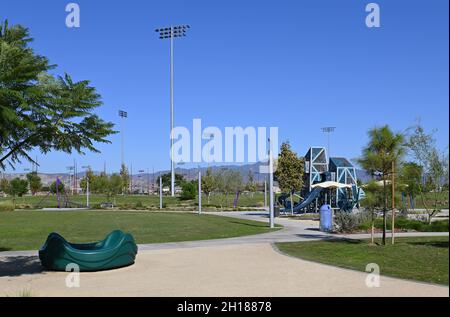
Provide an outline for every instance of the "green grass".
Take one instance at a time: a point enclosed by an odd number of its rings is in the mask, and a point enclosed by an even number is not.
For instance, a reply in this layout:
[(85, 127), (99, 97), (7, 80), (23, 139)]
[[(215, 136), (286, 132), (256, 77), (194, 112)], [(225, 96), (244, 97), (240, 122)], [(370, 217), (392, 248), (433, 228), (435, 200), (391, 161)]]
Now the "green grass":
[(370, 263), (375, 263), (379, 265), (381, 274), (400, 278), (448, 285), (449, 281), (449, 241), (448, 237), (426, 237), (421, 238), (396, 238), (396, 245), (389, 244), (385, 246), (377, 245), (369, 245), (367, 240), (337, 240), (283, 243), (276, 244), (280, 251), (295, 257), (345, 268), (361, 271), (365, 271), (366, 265)]
[(267, 223), (261, 222), (244, 220), (227, 217), (186, 213), (165, 213), (130, 211), (102, 211), (56, 212), (32, 211), (0, 212), (0, 251), (19, 250), (34, 250), (40, 248), (50, 232), (57, 232), (63, 235), (67, 240), (75, 242), (87, 242), (100, 240), (113, 230), (118, 229), (132, 233), (138, 243), (154, 243), (184, 241), (225, 238), (270, 232)]
[[(404, 217), (396, 217), (395, 222), (395, 228), (401, 230), (409, 231), (428, 232), (449, 232), (449, 220), (447, 219), (435, 221), (430, 224), (427, 222), (411, 219)], [(376, 218), (374, 224), (376, 229), (383, 229), (383, 218)], [(358, 229), (365, 230), (370, 230), (371, 226), (371, 221), (361, 224)], [(389, 220), (387, 223), (387, 229), (391, 230), (392, 226), (392, 222)]]
[[(143, 206), (137, 208), (159, 208), (159, 196), (137, 195), (119, 195), (110, 199), (117, 206), (126, 209), (133, 209), (138, 205)], [(221, 194), (215, 194), (210, 197), (209, 205), (207, 196), (203, 194), (203, 203), (205, 210), (209, 208), (219, 208), (228, 209), (232, 208), (234, 197), (231, 193), (227, 198)], [(245, 208), (263, 207), (264, 203), (264, 194), (260, 193), (252, 194), (241, 194), (238, 203), (238, 207)], [(163, 201), (165, 208), (178, 208), (183, 209), (191, 207), (191, 209), (197, 206), (197, 199), (194, 200), (182, 201), (177, 197), (164, 196)], [(21, 209), (27, 208), (32, 209), (38, 208), (38, 204), (45, 198), (42, 196), (24, 196), (16, 198), (16, 208)], [(107, 196), (94, 194), (90, 196), (90, 205), (97, 208), (101, 203), (109, 201)], [(42, 202), (40, 207), (57, 207), (57, 199), (55, 195), (50, 195)], [(86, 195), (76, 195), (68, 197), (71, 202), (86, 205)], [(0, 203), (5, 202), (11, 202), (12, 197), (0, 197)]]

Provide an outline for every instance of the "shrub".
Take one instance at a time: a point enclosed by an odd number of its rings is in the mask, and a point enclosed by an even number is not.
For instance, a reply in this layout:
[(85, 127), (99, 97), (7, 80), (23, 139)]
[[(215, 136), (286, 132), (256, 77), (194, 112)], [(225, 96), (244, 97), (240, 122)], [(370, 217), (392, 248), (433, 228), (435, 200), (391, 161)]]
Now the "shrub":
[(196, 188), (196, 186), (192, 183), (188, 182), (184, 182), (182, 186), (182, 192), (180, 196), (180, 199), (183, 200), (190, 200), (195, 199), (197, 193)]
[(135, 205), (135, 208), (143, 208), (144, 207), (142, 201), (137, 201)]
[(337, 232), (345, 233), (349, 233), (361, 228), (361, 224), (362, 225), (366, 223), (370, 220), (370, 213), (365, 213), (361, 212), (357, 213), (343, 212), (336, 212), (334, 219), (334, 227)]
[(14, 204), (12, 202), (8, 201), (3, 201), (5, 202), (0, 202), (0, 212), (7, 212), (14, 211)]

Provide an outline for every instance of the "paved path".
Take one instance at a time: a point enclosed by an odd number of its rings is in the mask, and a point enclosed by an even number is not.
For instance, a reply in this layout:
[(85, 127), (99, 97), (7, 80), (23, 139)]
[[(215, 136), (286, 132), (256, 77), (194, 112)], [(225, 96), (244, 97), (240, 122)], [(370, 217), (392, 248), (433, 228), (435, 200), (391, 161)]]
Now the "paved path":
[[(67, 274), (63, 272), (41, 272), (39, 261), (35, 258), (24, 259), (15, 257), (0, 265), (0, 295), (16, 296), (25, 291), (30, 292), (32, 296), (200, 296), (224, 297), (235, 296), (239, 297), (322, 296), (448, 296), (449, 291), (448, 287), (425, 284), (385, 277), (381, 277), (380, 288), (368, 288), (365, 283), (367, 275), (361, 272), (353, 271), (306, 261), (286, 256), (274, 250), (269, 243), (256, 244), (227, 245), (193, 248), (148, 250), (139, 253), (135, 265), (117, 270), (92, 273), (81, 273), (79, 288), (67, 288), (65, 282)], [(17, 272), (17, 266), (24, 268), (21, 272)], [(8, 266), (12, 271), (7, 273)]]
[[(119, 270), (81, 274), (81, 288), (69, 288), (65, 286), (66, 272), (44, 272), (34, 251), (12, 252), (0, 252), (0, 296), (19, 296), (23, 291), (30, 292), (32, 296), (240, 296), (364, 296), (449, 296), (449, 287), (406, 281), (382, 276), (380, 288), (368, 288), (365, 284), (366, 274), (364, 273), (306, 261), (282, 255), (271, 246), (275, 242), (301, 241), (336, 238), (336, 236), (318, 231), (318, 223), (314, 221), (302, 221), (277, 218), (277, 222), (285, 227), (281, 230), (260, 235), (214, 240), (140, 245), (136, 264)], [(230, 216), (268, 222), (266, 213), (232, 213), (217, 213), (222, 216)], [(397, 236), (419, 236), (441, 235), (448, 236), (448, 233), (397, 234)], [(351, 235), (343, 237), (356, 238), (365, 238), (369, 235)]]

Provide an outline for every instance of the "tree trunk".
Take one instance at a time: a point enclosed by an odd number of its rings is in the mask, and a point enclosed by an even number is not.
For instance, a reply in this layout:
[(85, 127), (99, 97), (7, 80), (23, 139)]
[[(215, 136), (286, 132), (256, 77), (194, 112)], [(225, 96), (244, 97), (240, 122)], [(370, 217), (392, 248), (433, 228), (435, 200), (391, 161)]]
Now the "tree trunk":
[(374, 212), (372, 209), (371, 214), (372, 214), (371, 229), (371, 244), (374, 244), (374, 227), (375, 227), (374, 223), (375, 221)]

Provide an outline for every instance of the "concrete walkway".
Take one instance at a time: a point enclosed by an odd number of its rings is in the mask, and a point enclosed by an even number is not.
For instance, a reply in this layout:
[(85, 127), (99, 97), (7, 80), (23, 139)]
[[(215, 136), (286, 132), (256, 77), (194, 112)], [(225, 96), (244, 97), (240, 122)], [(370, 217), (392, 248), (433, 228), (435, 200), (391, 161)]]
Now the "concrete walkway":
[[(133, 266), (112, 271), (89, 273), (81, 273), (80, 288), (67, 288), (65, 282), (68, 273), (60, 272), (43, 272), (36, 251), (6, 252), (0, 253), (0, 296), (19, 296), (24, 292), (31, 292), (31, 296), (256, 296), (442, 296), (450, 296), (448, 287), (427, 284), (382, 277), (380, 288), (368, 288), (365, 283), (367, 274), (302, 260), (283, 255), (273, 248), (273, 242), (285, 242), (327, 239), (339, 237), (352, 238), (367, 238), (369, 235), (354, 235), (340, 236), (323, 233), (318, 230), (318, 222), (280, 218), (275, 221), (285, 227), (281, 230), (259, 235), (213, 240), (139, 245), (139, 252), (136, 262)], [(209, 213), (267, 222), (267, 213), (228, 212), (226, 213)], [(408, 233), (395, 236), (448, 236), (448, 233)]]
[[(381, 277), (380, 288), (368, 288), (365, 282), (367, 277), (366, 273), (342, 269), (285, 256), (274, 250), (269, 243), (255, 244), (227, 245), (195, 248), (165, 249), (143, 251), (138, 254), (136, 263), (132, 266), (112, 271), (80, 274), (80, 288), (68, 288), (65, 281), (68, 273), (60, 272), (42, 272), (37, 258), (11, 258), (0, 265), (0, 296), (18, 296), (25, 291), (34, 296), (187, 296), (238, 297), (323, 296), (448, 296), (449, 291), (448, 287), (425, 284), (385, 277)], [(18, 267), (24, 268), (21, 272), (16, 271)]]

